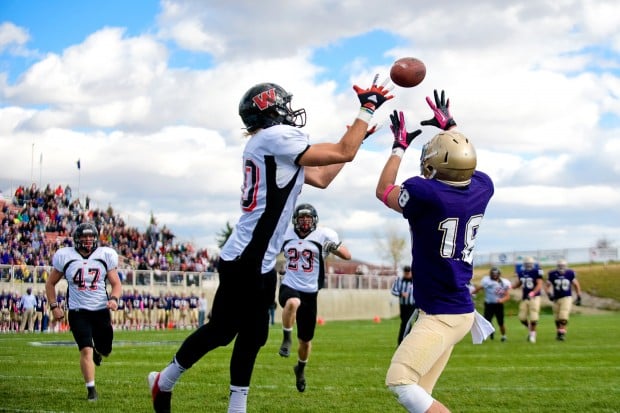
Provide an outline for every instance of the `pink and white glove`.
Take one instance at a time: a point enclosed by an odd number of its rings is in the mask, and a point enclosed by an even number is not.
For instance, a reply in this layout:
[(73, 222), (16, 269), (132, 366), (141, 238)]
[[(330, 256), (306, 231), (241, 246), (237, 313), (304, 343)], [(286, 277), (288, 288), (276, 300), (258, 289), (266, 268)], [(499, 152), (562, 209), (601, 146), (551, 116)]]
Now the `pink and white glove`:
[(430, 97), (426, 96), (426, 101), (434, 113), (434, 117), (428, 120), (422, 121), (420, 124), (424, 126), (430, 125), (435, 126), (443, 130), (447, 130), (456, 125), (456, 123), (452, 117), (449, 110), (449, 99), (445, 100), (445, 94), (442, 89), (440, 98), (436, 90), (434, 90), (434, 97), (435, 101), (434, 104)]
[(403, 111), (398, 112), (395, 110), (390, 116), (391, 123), (390, 128), (394, 137), (394, 141), (392, 147), (392, 154), (402, 156), (404, 152), (415, 138), (423, 132), (419, 129), (411, 132), (407, 132), (406, 128), (404, 115)]

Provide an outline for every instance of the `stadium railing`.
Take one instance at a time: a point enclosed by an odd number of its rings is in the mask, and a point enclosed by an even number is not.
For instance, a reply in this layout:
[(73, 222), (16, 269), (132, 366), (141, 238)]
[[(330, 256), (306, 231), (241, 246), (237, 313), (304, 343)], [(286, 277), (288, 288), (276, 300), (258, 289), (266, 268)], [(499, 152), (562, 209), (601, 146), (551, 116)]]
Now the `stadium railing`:
[[(213, 289), (218, 286), (219, 280), (217, 272), (194, 272), (147, 270), (137, 270), (129, 268), (119, 268), (118, 272), (124, 288), (129, 289), (146, 289), (151, 291), (166, 290), (186, 290), (195, 288), (202, 289)], [(5, 265), (0, 265), (0, 288), (23, 292), (29, 286), (42, 289), (51, 271), (51, 266)], [(325, 274), (325, 289), (364, 289), (385, 290), (390, 289), (396, 276), (359, 275), (355, 274)]]

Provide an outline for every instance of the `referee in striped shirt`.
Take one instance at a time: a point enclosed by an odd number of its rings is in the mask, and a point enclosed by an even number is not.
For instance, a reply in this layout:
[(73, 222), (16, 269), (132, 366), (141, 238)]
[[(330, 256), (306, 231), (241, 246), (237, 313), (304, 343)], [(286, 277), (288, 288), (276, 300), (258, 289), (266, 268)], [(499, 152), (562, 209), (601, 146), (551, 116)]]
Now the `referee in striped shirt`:
[(413, 288), (411, 267), (407, 265), (403, 267), (403, 276), (396, 279), (391, 289), (391, 294), (399, 298), (400, 316), (401, 321), (398, 336), (398, 344), (400, 344), (404, 337), (407, 324), (415, 309), (415, 301), (413, 295)]

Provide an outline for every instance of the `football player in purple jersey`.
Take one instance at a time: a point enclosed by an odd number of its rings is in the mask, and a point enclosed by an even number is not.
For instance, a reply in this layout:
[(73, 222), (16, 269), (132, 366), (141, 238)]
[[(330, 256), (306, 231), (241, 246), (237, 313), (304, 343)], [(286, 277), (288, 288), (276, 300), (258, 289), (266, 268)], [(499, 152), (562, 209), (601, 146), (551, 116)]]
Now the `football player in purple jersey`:
[(4, 289), (0, 295), (0, 330), (3, 334), (10, 331), (10, 305), (11, 297), (10, 293), (5, 290)]
[(43, 291), (39, 290), (36, 296), (37, 302), (35, 308), (35, 327), (39, 333), (44, 330), (44, 316), (47, 306), (47, 299)]
[(241, 196), (241, 216), (221, 251), (218, 265), (219, 283), (212, 305), (210, 322), (200, 327), (188, 336), (175, 355), (171, 363), (160, 372), (151, 372), (148, 377), (155, 412), (170, 412), (172, 390), (184, 371), (190, 368), (208, 352), (235, 340), (230, 362), (230, 387), (228, 412), (246, 413), (247, 397), (256, 357), (260, 349), (267, 342), (269, 327), (269, 307), (275, 300), (276, 280), (275, 263), (283, 242), (283, 235), (292, 217), (296, 202), (304, 183), (320, 188), (327, 187), (346, 163), (352, 161), (364, 139), (376, 129), (369, 124), (375, 111), (387, 100), (392, 98), (387, 82), (377, 86), (377, 75), (368, 89), (353, 86), (361, 106), (356, 118), (338, 142), (310, 143), (310, 136), (300, 129), (306, 122), (306, 109), (293, 110), (291, 106), (292, 95), (275, 83), (260, 83), (247, 90), (239, 102), (239, 113), (249, 138), (244, 149), (241, 165), (244, 179)]
[(199, 298), (196, 293), (192, 291), (188, 297), (189, 303), (189, 317), (191, 328), (196, 329), (198, 326), (198, 314)]
[(413, 176), (398, 186), (395, 182), (404, 153), (415, 137), (421, 134), (421, 130), (406, 132), (404, 113), (395, 111), (390, 117), (394, 139), (391, 152), (378, 181), (376, 195), (387, 207), (399, 213), (408, 221), (412, 245), (413, 294), (418, 311), (417, 319), (413, 320), (411, 329), (395, 351), (386, 376), (386, 384), (397, 397), (400, 404), (410, 412), (421, 413), (449, 412), (445, 405), (431, 396), (436, 382), (446, 366), (453, 348), (478, 322), (468, 284), (473, 277), (473, 249), (486, 208), (494, 192), (494, 185), (488, 175), (476, 170), (477, 158), (473, 144), (466, 136), (454, 129), (456, 124), (449, 111), (449, 103), (442, 90), (441, 99), (435, 90), (435, 103), (427, 96), (427, 101), (435, 116), (420, 123), (438, 127), (443, 130), (423, 146), (420, 159), (421, 176)]
[[(88, 394), (88, 401), (96, 401), (98, 396), (95, 386), (95, 365), (100, 365), (102, 356), (106, 357), (112, 352), (113, 330), (110, 311), (116, 311), (122, 290), (121, 282), (117, 272), (118, 256), (116, 251), (108, 247), (98, 246), (98, 230), (93, 223), (80, 223), (73, 232), (74, 247), (64, 247), (56, 251), (52, 259), (53, 268), (45, 286), (46, 293), (53, 317), (57, 319), (63, 319), (65, 315), (63, 310), (57, 303), (56, 285), (64, 276), (68, 284), (67, 302), (68, 306), (68, 318), (72, 333), (80, 352), (80, 366)], [(105, 288), (108, 282), (112, 287), (110, 296)]]
[(568, 322), (572, 305), (572, 288), (574, 287), (576, 295), (575, 305), (581, 306), (581, 288), (574, 270), (568, 268), (566, 260), (562, 259), (557, 262), (557, 268), (549, 272), (546, 284), (546, 293), (553, 302), (553, 311), (557, 333), (555, 338), (560, 341), (564, 341), (566, 335)]
[(164, 330), (166, 329), (166, 315), (167, 311), (166, 308), (168, 303), (163, 291), (160, 291), (159, 295), (156, 299), (156, 318), (155, 325), (157, 330), (161, 329)]
[(531, 343), (536, 343), (537, 327), (540, 314), (540, 298), (543, 285), (543, 279), (544, 273), (532, 257), (526, 257), (522, 265), (517, 266), (516, 271), (517, 280), (513, 283), (512, 288), (517, 288), (522, 287), (522, 299), (519, 306), (518, 318), (523, 325), (528, 328), (528, 335), (527, 340)]

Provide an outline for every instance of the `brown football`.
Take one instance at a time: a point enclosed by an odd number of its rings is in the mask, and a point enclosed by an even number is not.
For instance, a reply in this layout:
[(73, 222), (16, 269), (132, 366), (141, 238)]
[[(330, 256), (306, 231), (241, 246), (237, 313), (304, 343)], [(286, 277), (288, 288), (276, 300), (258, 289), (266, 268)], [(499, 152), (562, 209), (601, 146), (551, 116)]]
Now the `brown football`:
[(390, 78), (396, 85), (407, 88), (414, 87), (421, 83), (424, 79), (426, 74), (426, 68), (424, 63), (419, 59), (412, 57), (403, 57), (394, 62), (390, 70)]

